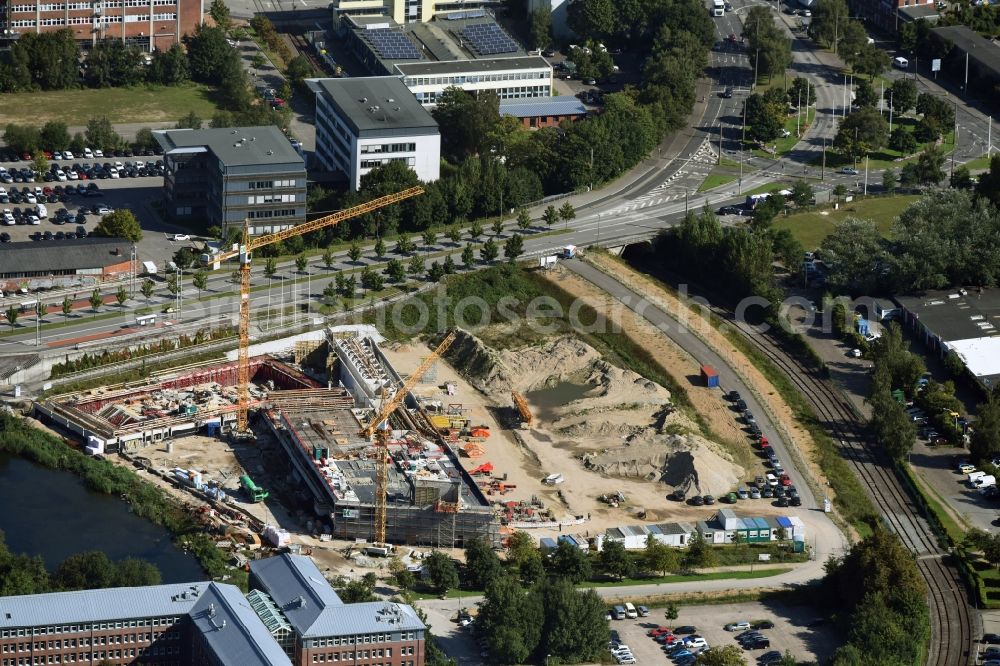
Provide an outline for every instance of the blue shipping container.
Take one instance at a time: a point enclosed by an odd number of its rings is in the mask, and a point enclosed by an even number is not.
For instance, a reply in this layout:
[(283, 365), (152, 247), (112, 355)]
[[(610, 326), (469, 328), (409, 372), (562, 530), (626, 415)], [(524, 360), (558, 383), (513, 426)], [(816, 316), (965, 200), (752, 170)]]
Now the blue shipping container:
[(710, 365), (703, 365), (701, 368), (701, 375), (706, 387), (713, 388), (717, 388), (719, 385), (719, 379), (718, 374)]

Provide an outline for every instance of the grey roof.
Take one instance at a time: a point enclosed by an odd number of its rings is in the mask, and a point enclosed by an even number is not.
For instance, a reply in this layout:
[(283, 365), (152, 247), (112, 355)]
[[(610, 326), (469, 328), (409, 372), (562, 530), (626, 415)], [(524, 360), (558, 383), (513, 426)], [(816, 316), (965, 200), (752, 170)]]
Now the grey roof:
[(291, 666), (291, 662), (237, 587), (231, 585), (211, 583), (189, 613), (196, 633), (200, 636), (221, 664), (237, 664), (241, 666)]
[[(125, 239), (92, 237), (80, 239), (62, 240), (54, 242), (32, 242), (10, 243), (0, 245), (0, 275), (38, 272), (43, 271), (58, 271), (101, 268), (128, 261), (133, 243)], [(112, 254), (116, 249), (121, 251), (118, 255)]]
[(527, 118), (545, 116), (555, 116), (586, 115), (587, 109), (581, 101), (573, 96), (555, 96), (551, 97), (543, 97), (501, 100), (499, 106), (499, 115), (509, 115), (521, 118)]
[(687, 523), (662, 523), (657, 525), (661, 533), (665, 535), (685, 535), (689, 534), (693, 531), (693, 527)]
[(286, 553), (281, 556), (250, 562), (251, 572), (265, 589), (298, 634), (305, 638), (396, 631), (423, 630), (424, 626), (410, 606), (386, 602), (376, 602), (345, 605), (310, 558)]
[(905, 6), (900, 6), (898, 10), (902, 18), (907, 21), (913, 21), (923, 19), (933, 21), (937, 20), (940, 16), (939, 12), (934, 2), (927, 4), (921, 4)]
[(916, 296), (898, 296), (894, 299), (900, 306), (913, 315), (921, 327), (944, 342), (980, 338), (1000, 335), (1000, 290), (987, 288), (980, 294), (976, 288), (970, 288), (964, 295), (957, 289), (946, 291), (932, 291)]
[(409, 63), (398, 63), (394, 65), (395, 69), (405, 76), (428, 76), (458, 74), (466, 74), (476, 72), (494, 72), (503, 71), (546, 68), (551, 69), (551, 65), (542, 56), (523, 56), (503, 58), (488, 58), (452, 61)]
[[(977, 63), (984, 68), (990, 71), (995, 75), (1000, 76), (1000, 48), (991, 41), (983, 37), (966, 26), (958, 25), (933, 28), (931, 33), (952, 44), (962, 54), (968, 53), (970, 61)], [(948, 55), (954, 56), (954, 52)]]
[(179, 148), (184, 152), (190, 152), (189, 148), (205, 146), (227, 167), (269, 164), (292, 164), (304, 166), (304, 160), (292, 146), (287, 137), (276, 126), (259, 126), (240, 128), (213, 128), (197, 130), (185, 129), (153, 131), (154, 136), (166, 153)]
[(415, 135), (438, 134), (438, 125), (432, 116), (416, 99), (397, 76), (372, 77), (308, 79), (308, 84), (315, 93), (324, 95), (337, 111), (342, 120), (358, 134), (369, 131), (392, 130), (406, 130)]
[(0, 628), (22, 627), (44, 625), (73, 624), (135, 618), (162, 617), (187, 614), (196, 604), (210, 584), (202, 582), (140, 587), (131, 587), (51, 593), (35, 595), (0, 597)]
[(327, 609), (342, 606), (342, 601), (310, 558), (286, 553), (275, 557), (250, 562), (251, 571), (284, 614), (287, 620), (297, 632), (304, 635), (309, 633), (310, 628)]

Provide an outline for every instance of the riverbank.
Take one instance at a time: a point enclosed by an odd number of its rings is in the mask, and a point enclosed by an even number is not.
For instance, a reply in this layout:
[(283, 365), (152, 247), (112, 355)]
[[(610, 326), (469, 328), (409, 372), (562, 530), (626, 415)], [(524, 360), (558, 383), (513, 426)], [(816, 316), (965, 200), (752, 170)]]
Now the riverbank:
[(119, 497), (128, 504), (132, 513), (166, 529), (173, 536), (174, 544), (193, 555), (209, 578), (228, 582), (246, 589), (246, 576), (245, 571), (229, 567), (227, 554), (219, 549), (198, 518), (182, 504), (170, 497), (159, 488), (143, 480), (130, 470), (113, 464), (105, 460), (87, 456), (52, 434), (32, 425), (27, 419), (9, 414), (0, 414), (0, 452), (24, 459), (50, 469), (68, 471), (79, 477), (88, 489), (105, 495)]

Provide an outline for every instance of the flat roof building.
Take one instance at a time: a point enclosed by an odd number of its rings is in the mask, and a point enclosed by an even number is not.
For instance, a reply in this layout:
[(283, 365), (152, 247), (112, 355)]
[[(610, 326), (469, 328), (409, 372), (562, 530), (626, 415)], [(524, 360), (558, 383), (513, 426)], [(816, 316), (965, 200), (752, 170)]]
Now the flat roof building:
[(133, 268), (131, 256), (134, 243), (122, 238), (87, 237), (89, 238), (60, 240), (55, 243), (33, 242), (7, 243), (0, 245), (0, 280), (85, 275), (104, 279), (129, 273)]
[(403, 77), (404, 83), (422, 105), (433, 107), (444, 90), (450, 87), (458, 87), (468, 92), (494, 91), (501, 101), (530, 98), (550, 98), (552, 94), (553, 74), (552, 67), (542, 56), (523, 56), (407, 63), (395, 63), (394, 70)]
[(171, 219), (219, 226), (225, 230), (232, 227), (241, 229), (245, 220), (249, 220), (251, 234), (266, 234), (303, 223), (306, 217), (306, 172), (304, 160), (281, 131), (272, 125), (262, 127), (164, 130), (154, 132), (154, 136), (164, 151), (165, 174), (164, 187), (167, 214)]
[(943, 357), (952, 350), (960, 357), (969, 373), (990, 390), (1000, 382), (1000, 290), (971, 288), (929, 292), (916, 296), (897, 296), (893, 299), (900, 307), (904, 324), (909, 325), (928, 347), (932, 351)]
[(371, 77), (327, 79), (311, 79), (307, 83), (316, 94), (316, 155), (321, 164), (330, 171), (341, 171), (347, 174), (351, 189), (359, 190), (362, 176), (373, 168), (392, 161), (401, 161), (414, 170), (419, 180), (425, 182), (437, 180), (440, 174), (440, 132), (436, 121), (415, 99), (398, 77)]
[(993, 94), (1000, 82), (1000, 46), (964, 25), (935, 27), (931, 31), (931, 38), (941, 46), (941, 51), (946, 54), (942, 59), (942, 72), (955, 82), (963, 86), (970, 85), (973, 91), (983, 91), (989, 100), (995, 99)]

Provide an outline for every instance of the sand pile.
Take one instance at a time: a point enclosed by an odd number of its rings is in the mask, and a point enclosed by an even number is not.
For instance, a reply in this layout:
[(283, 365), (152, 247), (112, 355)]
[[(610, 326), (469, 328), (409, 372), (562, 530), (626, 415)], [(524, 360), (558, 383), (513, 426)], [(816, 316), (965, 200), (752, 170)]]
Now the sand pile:
[(586, 468), (601, 475), (649, 481), (699, 494), (721, 494), (733, 489), (745, 472), (711, 442), (697, 435), (697, 424), (673, 407), (669, 390), (632, 372), (605, 362), (596, 350), (573, 336), (560, 336), (540, 345), (514, 350), (495, 351), (470, 334), (462, 332), (448, 352), (448, 359), (465, 373), (475, 387), (501, 404), (510, 404), (510, 390), (523, 392), (536, 417), (536, 427), (518, 434), (527, 445), (538, 452), (554, 447), (583, 462)]

